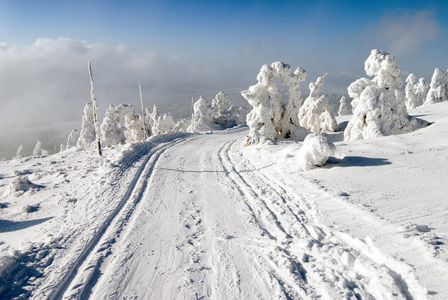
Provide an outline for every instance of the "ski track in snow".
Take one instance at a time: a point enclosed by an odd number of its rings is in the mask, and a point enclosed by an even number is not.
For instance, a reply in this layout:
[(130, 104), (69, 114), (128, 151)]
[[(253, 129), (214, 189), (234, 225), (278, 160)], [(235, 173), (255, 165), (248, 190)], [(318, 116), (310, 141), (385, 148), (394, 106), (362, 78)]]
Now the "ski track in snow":
[[(127, 155), (108, 182), (99, 182), (107, 187), (87, 196), (102, 200), (113, 199), (110, 206), (96, 222), (89, 223), (93, 228), (75, 228), (71, 234), (35, 252), (45, 259), (35, 259), (43, 273), (31, 282), (37, 288), (31, 293), (34, 299), (175, 299), (427, 299), (427, 292), (418, 282), (411, 266), (383, 252), (369, 238), (361, 240), (324, 223), (314, 203), (330, 196), (304, 178), (292, 187), (273, 178), (271, 172), (263, 172), (271, 166), (256, 166), (245, 158), (240, 150), (247, 128), (238, 128), (213, 134), (175, 135), (152, 146), (134, 150), (136, 155)], [(15, 275), (28, 271), (23, 268), (15, 271)], [(11, 295), (20, 295), (20, 291), (13, 291)], [(61, 250), (66, 243), (68, 250)]]

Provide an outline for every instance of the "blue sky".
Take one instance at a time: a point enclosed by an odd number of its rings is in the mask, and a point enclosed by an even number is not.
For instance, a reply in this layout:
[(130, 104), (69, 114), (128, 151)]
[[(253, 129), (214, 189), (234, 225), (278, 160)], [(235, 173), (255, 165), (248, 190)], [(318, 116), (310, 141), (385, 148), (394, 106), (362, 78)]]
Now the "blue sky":
[[(141, 79), (149, 97), (156, 98), (182, 93), (233, 88), (244, 88), (256, 83), (256, 75), (263, 64), (281, 60), (294, 68), (301, 67), (307, 70), (308, 82), (327, 72), (326, 84), (344, 87), (356, 79), (365, 75), (363, 65), (372, 48), (376, 48), (390, 52), (396, 56), (404, 76), (410, 71), (429, 80), (435, 67), (447, 70), (448, 28), (448, 1), (204, 1), (144, 1), (68, 0), (60, 1), (40, 0), (0, 0), (0, 76), (1, 102), (8, 115), (0, 115), (0, 128), (5, 128), (8, 119), (21, 119), (11, 113), (26, 102), (32, 111), (44, 107), (58, 107), (62, 118), (66, 118), (74, 111), (82, 111), (83, 99), (88, 100), (84, 87), (88, 82), (85, 72), (87, 60), (91, 60), (98, 85), (98, 95), (108, 99), (109, 103), (122, 103), (135, 96), (135, 82)], [(39, 122), (44, 122), (47, 114), (40, 114)]]

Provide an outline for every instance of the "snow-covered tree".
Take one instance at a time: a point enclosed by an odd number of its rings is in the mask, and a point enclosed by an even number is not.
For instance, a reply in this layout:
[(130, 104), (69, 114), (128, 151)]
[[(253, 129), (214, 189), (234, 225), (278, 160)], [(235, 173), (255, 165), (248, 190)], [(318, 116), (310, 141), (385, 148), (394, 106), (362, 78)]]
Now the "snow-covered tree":
[(23, 158), (23, 146), (21, 145), (19, 145), (15, 159), (19, 159)]
[(123, 127), (120, 123), (120, 115), (117, 111), (115, 105), (110, 105), (106, 112), (105, 116), (101, 124), (102, 140), (104, 146), (110, 146), (119, 144), (123, 144), (127, 141), (124, 132)]
[(187, 132), (188, 128), (189, 127), (191, 123), (191, 119), (183, 119), (176, 123), (172, 130), (176, 132), (180, 131), (181, 132)]
[(154, 124), (152, 128), (152, 131), (154, 135), (163, 134), (172, 131), (176, 124), (173, 119), (173, 118), (170, 113), (166, 113), (162, 116), (159, 116)]
[(208, 131), (212, 129), (213, 119), (212, 111), (209, 105), (201, 95), (200, 97), (194, 104), (193, 109), (193, 113), (191, 123), (187, 131), (190, 132), (195, 132)]
[[(414, 73), (411, 73), (406, 79), (406, 86), (404, 90), (406, 97), (406, 108), (408, 109), (412, 109), (423, 104), (423, 100), (421, 96), (421, 90), (418, 95), (417, 93), (417, 89), (420, 85), (420, 81), (416, 84), (414, 84), (415, 78), (416, 80)], [(421, 78), (419, 78), (423, 80), (425, 79)]]
[(418, 103), (417, 107), (424, 104), (427, 94), (428, 88), (429, 87), (426, 79), (424, 78), (420, 78), (418, 82), (416, 83), (414, 87), (415, 91), (416, 103)]
[(361, 78), (352, 83), (348, 88), (349, 96), (355, 100), (351, 101), (353, 109), (353, 116), (346, 128), (344, 134), (345, 140), (368, 139), (388, 135), (403, 133), (417, 128), (421, 125), (415, 118), (411, 118), (407, 113), (404, 96), (401, 90), (402, 85), (402, 81), (399, 76), (400, 71), (398, 63), (393, 55), (388, 53), (374, 49), (365, 62), (365, 71), (368, 76), (373, 76), (373, 80)]
[(78, 130), (77, 129), (73, 129), (69, 135), (67, 139), (67, 142), (66, 149), (69, 149), (76, 146), (80, 135)]
[(448, 74), (442, 70), (437, 67), (434, 71), (431, 81), (430, 86), (424, 105), (428, 105), (440, 102), (447, 101), (448, 95)]
[(82, 119), (82, 123), (80, 135), (77, 142), (77, 147), (81, 149), (85, 149), (90, 148), (96, 145), (96, 139), (94, 123), (93, 111), (93, 107), (92, 103), (86, 103), (84, 110), (84, 114)]
[(42, 143), (38, 140), (33, 151), (33, 157), (38, 157), (43, 155)]
[(340, 105), (338, 111), (338, 115), (341, 116), (345, 115), (349, 115), (353, 113), (352, 110), (350, 102), (351, 101), (344, 96), (342, 96), (340, 100)]
[(320, 96), (320, 89), (323, 84), (326, 74), (317, 79), (315, 83), (311, 82), (309, 86), (310, 90), (310, 94), (305, 100), (302, 106), (300, 107), (298, 116), (299, 120), (301, 126), (312, 132), (332, 132), (336, 131), (337, 123), (332, 110), (325, 95)]
[(222, 92), (219, 92), (212, 101), (212, 104), (210, 109), (210, 113), (212, 116), (212, 124), (216, 125), (217, 129), (226, 128), (232, 127), (243, 122), (242, 119), (246, 115), (242, 116), (245, 110), (241, 107), (232, 106), (230, 100), (226, 94)]
[[(281, 62), (275, 62), (270, 65), (263, 65), (257, 77), (258, 83), (250, 87), (241, 93), (244, 98), (248, 101), (252, 108), (246, 119), (247, 123), (250, 128), (247, 144), (256, 144), (268, 139), (278, 140), (280, 138), (300, 138), (304, 136), (305, 130), (299, 126), (297, 116), (301, 101), (299, 83), (305, 80), (306, 74), (305, 70), (298, 68), (292, 73), (290, 66)], [(282, 84), (287, 87), (287, 95), (281, 95), (275, 79), (280, 78)]]

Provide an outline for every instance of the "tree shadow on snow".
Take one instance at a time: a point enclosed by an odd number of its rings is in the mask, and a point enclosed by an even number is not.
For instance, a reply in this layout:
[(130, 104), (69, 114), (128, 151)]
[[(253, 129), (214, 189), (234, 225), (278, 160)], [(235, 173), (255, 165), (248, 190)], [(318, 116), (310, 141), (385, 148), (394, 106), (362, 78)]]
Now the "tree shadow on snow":
[(389, 165), (392, 163), (391, 162), (384, 158), (373, 158), (358, 156), (347, 156), (342, 159), (338, 159), (333, 157), (330, 157), (327, 162), (329, 166), (333, 165), (341, 167), (367, 167), (376, 166)]
[(9, 232), (20, 230), (43, 223), (53, 218), (54, 217), (46, 217), (48, 218), (36, 219), (34, 220), (20, 221), (0, 220), (0, 233)]

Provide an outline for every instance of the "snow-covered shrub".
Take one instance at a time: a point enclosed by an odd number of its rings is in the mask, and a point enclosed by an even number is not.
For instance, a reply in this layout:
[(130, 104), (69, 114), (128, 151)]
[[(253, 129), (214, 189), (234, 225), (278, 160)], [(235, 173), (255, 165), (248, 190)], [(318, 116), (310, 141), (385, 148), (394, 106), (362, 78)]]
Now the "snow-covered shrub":
[(159, 116), (156, 121), (152, 127), (152, 131), (154, 135), (157, 135), (166, 133), (172, 131), (176, 124), (173, 119), (173, 118), (170, 113), (166, 113), (162, 116)]
[(352, 99), (353, 115), (344, 132), (345, 140), (368, 139), (382, 136), (402, 133), (414, 130), (423, 125), (416, 119), (409, 116), (406, 109), (404, 96), (401, 90), (402, 85), (402, 81), (399, 76), (400, 71), (398, 63), (394, 56), (382, 51), (374, 49), (368, 58), (365, 62), (365, 71), (368, 76), (373, 76), (373, 80), (361, 78), (352, 83), (348, 88), (349, 95)]
[(213, 119), (212, 109), (202, 96), (194, 103), (193, 109), (193, 113), (190, 126), (188, 128), (187, 132), (195, 132), (208, 131), (212, 129)]
[[(270, 65), (263, 65), (257, 77), (258, 83), (250, 87), (241, 93), (243, 97), (247, 100), (252, 107), (252, 109), (247, 116), (246, 120), (250, 129), (247, 144), (257, 144), (268, 139), (277, 140), (281, 138), (300, 138), (304, 136), (305, 130), (299, 125), (297, 116), (301, 101), (299, 83), (305, 80), (306, 74), (305, 70), (298, 68), (292, 73), (290, 66), (281, 62), (275, 62)], [(287, 87), (287, 95), (282, 96), (275, 80), (276, 78), (280, 79), (282, 84)]]
[(76, 146), (77, 144), (77, 140), (78, 140), (80, 135), (78, 130), (77, 129), (73, 129), (69, 135), (67, 139), (67, 144), (66, 149), (69, 149)]
[(344, 96), (342, 96), (340, 100), (340, 105), (338, 111), (338, 115), (341, 116), (348, 115), (352, 114), (352, 110), (351, 105), (349, 99), (348, 99)]
[(448, 74), (442, 70), (437, 67), (434, 71), (431, 81), (430, 86), (424, 105), (428, 105), (440, 102), (447, 101), (448, 95)]
[(25, 193), (27, 191), (33, 188), (38, 187), (29, 181), (28, 177), (23, 175), (24, 176), (18, 176), (14, 178), (8, 186), (3, 195), (3, 197), (14, 196), (14, 197), (18, 197)]
[(96, 145), (96, 138), (94, 122), (93, 113), (93, 107), (92, 103), (86, 103), (84, 110), (84, 114), (82, 120), (82, 125), (80, 135), (77, 142), (77, 148), (81, 149), (85, 149), (90, 148)]
[(239, 116), (240, 110), (236, 107), (232, 107), (229, 99), (227, 95), (222, 92), (219, 92), (212, 101), (211, 109), (212, 119), (213, 124), (217, 125), (223, 128), (228, 128), (236, 125), (240, 123), (240, 114)]
[(301, 126), (312, 132), (332, 132), (336, 131), (337, 123), (331, 108), (326, 97), (324, 95), (320, 96), (320, 89), (323, 84), (326, 74), (317, 79), (315, 83), (311, 82), (309, 86), (310, 90), (310, 94), (305, 100), (305, 101), (299, 110), (298, 118)]

